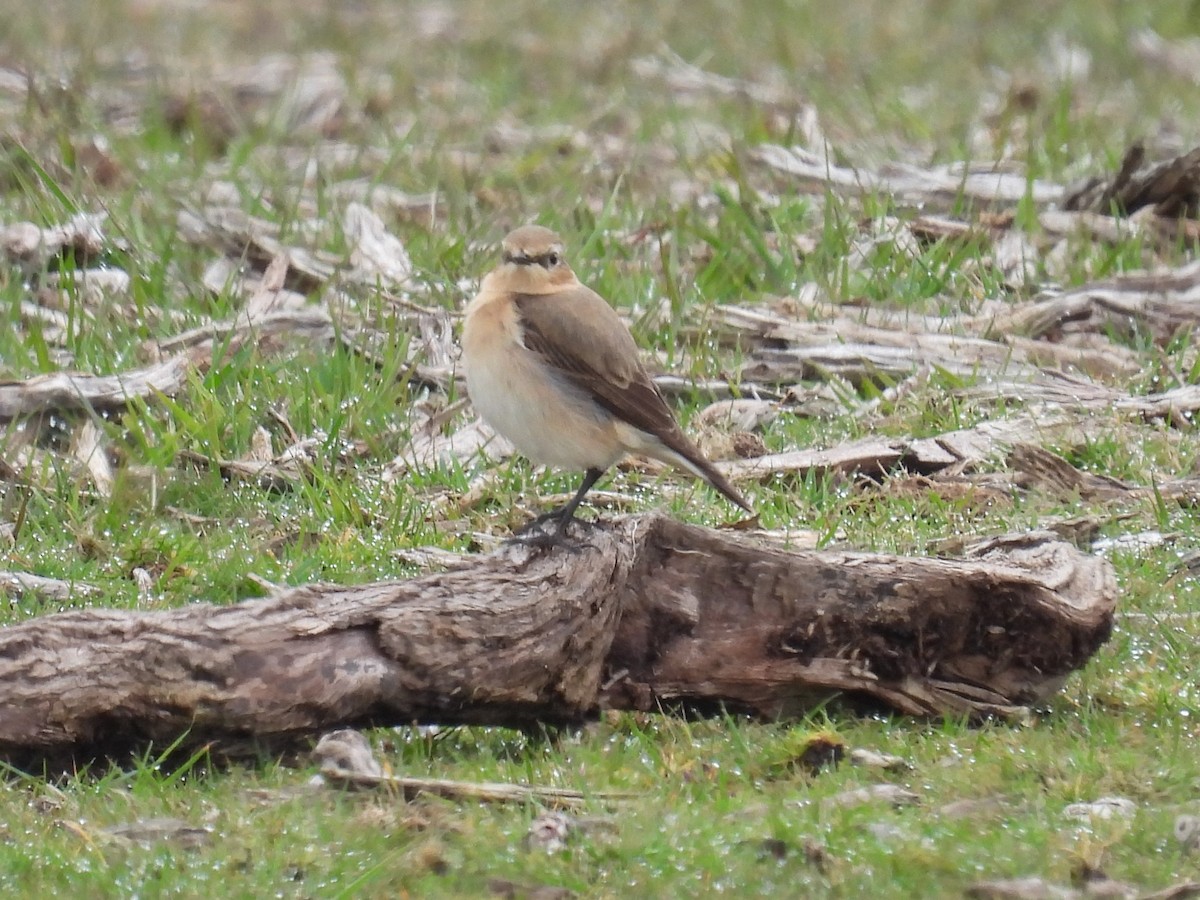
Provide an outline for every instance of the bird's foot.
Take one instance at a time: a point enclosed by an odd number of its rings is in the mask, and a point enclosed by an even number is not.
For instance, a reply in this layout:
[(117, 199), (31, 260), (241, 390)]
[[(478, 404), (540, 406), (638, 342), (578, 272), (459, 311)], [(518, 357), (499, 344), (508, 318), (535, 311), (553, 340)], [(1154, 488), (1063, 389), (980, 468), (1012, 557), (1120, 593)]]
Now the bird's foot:
[(561, 520), (562, 513), (562, 509), (556, 509), (541, 514), (531, 519), (516, 530), (515, 535), (521, 535), (533, 532), (541, 532), (545, 524), (552, 521), (557, 522)]
[[(544, 514), (533, 519), (515, 532), (505, 543), (510, 544), (520, 544), (544, 551), (558, 546), (572, 553), (577, 553), (590, 544), (573, 540), (570, 533), (574, 525), (584, 530), (590, 530), (598, 527), (598, 522), (574, 518), (563, 521), (560, 510), (549, 514)], [(545, 527), (553, 522), (554, 527)]]
[(569, 553), (576, 554), (582, 551), (582, 545), (570, 539), (564, 534), (554, 530), (552, 531), (535, 531), (516, 534), (505, 541), (506, 545), (518, 545), (525, 546), (537, 551), (546, 552), (555, 548), (561, 548)]
[(561, 508), (538, 515), (515, 530), (515, 535), (523, 535), (535, 532), (544, 534), (546, 523), (553, 523), (557, 526), (556, 531), (564, 535), (573, 524), (585, 529), (593, 529), (599, 526), (599, 520), (591, 520), (581, 519), (573, 516), (564, 523)]

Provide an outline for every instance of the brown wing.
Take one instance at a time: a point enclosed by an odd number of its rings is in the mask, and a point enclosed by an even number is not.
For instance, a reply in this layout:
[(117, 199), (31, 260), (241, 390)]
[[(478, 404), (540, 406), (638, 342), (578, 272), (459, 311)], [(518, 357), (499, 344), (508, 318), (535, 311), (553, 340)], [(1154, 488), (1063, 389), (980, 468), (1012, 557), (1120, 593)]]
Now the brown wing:
[(690, 464), (694, 471), (745, 511), (754, 512), (748, 502), (683, 433), (667, 403), (640, 363), (636, 343), (613, 309), (596, 293), (581, 285), (550, 295), (515, 294), (514, 302), (522, 323), (524, 346), (542, 356), (553, 367), (615, 417), (655, 437)]
[(611, 414), (633, 426), (657, 437), (677, 452), (693, 450), (680, 429), (670, 408), (641, 365), (637, 347), (625, 325), (604, 299), (586, 287), (581, 285), (548, 295), (516, 294), (514, 301), (521, 319), (526, 347), (540, 355)]

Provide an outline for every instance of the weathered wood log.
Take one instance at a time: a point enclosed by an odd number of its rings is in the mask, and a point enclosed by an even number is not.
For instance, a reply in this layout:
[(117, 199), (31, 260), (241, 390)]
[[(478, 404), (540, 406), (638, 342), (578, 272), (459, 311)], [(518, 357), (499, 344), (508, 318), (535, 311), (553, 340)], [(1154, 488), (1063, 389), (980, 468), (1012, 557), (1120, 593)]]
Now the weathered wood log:
[(449, 570), (408, 580), (349, 586), (313, 585), (234, 605), (195, 604), (168, 611), (82, 609), (39, 618), (0, 629), (0, 757), (20, 761), (120, 752), (187, 734), (188, 742), (288, 738), (338, 726), (426, 722), (522, 725), (579, 721), (603, 707), (650, 709), (672, 704), (726, 705), (771, 717), (799, 713), (841, 691), (911, 714), (1000, 714), (1044, 700), (1108, 638), (1117, 597), (1110, 566), (1045, 533), (996, 539), (955, 560), (819, 551), (796, 552), (654, 516), (641, 516), (582, 531), (578, 549), (540, 553), (516, 544)]

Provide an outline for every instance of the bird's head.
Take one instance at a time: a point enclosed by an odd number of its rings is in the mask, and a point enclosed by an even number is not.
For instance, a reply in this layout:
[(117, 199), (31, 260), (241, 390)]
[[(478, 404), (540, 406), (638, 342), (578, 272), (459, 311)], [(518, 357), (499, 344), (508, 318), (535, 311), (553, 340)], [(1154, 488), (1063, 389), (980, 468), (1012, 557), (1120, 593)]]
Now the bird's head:
[(551, 293), (576, 284), (577, 280), (565, 258), (563, 241), (553, 232), (539, 225), (525, 225), (514, 230), (505, 237), (502, 244), (502, 262), (489, 276), (499, 288), (521, 293)]

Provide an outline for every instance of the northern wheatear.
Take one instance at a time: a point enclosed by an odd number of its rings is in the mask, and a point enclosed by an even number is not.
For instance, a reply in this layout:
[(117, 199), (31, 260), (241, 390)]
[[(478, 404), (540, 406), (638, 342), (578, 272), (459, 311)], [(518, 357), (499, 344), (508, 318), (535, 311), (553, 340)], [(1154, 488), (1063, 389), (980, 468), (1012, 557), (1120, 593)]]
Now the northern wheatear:
[(701, 478), (749, 513), (752, 507), (682, 432), (669, 406), (641, 364), (638, 349), (627, 327), (603, 298), (579, 282), (564, 257), (562, 240), (545, 227), (526, 225), (513, 231), (503, 240), (503, 262), (484, 278), (478, 295), (467, 305), (463, 334), (463, 354), (470, 399), (485, 421), (534, 462), (586, 472), (577, 493), (567, 505), (534, 521), (558, 518), (554, 541), (562, 537), (585, 494), (609, 467), (629, 453), (646, 455), (683, 468)]

